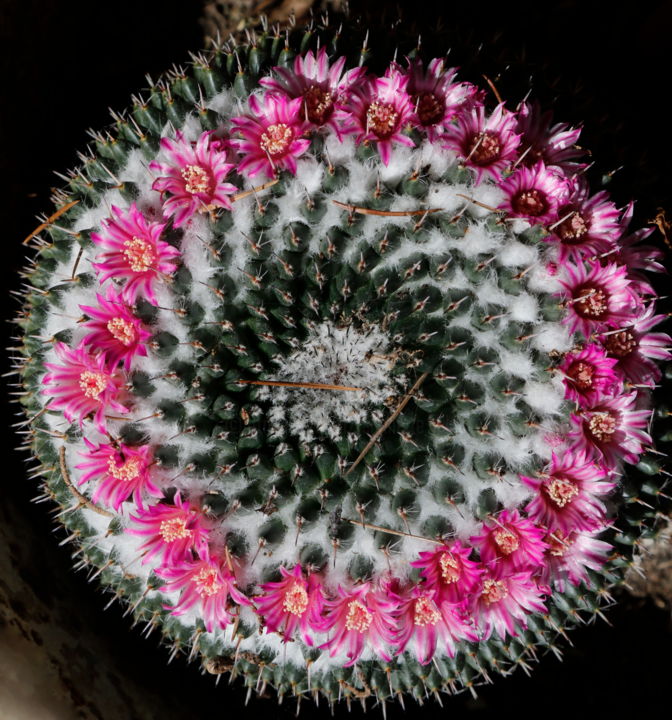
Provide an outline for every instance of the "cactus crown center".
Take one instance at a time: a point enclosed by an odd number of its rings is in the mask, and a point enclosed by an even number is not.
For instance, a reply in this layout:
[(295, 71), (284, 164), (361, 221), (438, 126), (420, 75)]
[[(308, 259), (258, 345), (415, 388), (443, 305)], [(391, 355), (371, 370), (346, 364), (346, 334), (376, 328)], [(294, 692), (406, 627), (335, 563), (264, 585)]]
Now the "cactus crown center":
[(156, 260), (156, 254), (151, 244), (143, 239), (135, 236), (131, 239), (124, 242), (125, 249), (122, 251), (134, 272), (145, 272), (153, 266)]
[(105, 389), (107, 385), (107, 378), (105, 374), (87, 370), (81, 373), (79, 379), (79, 385), (85, 396), (91, 399), (98, 400), (100, 395)]

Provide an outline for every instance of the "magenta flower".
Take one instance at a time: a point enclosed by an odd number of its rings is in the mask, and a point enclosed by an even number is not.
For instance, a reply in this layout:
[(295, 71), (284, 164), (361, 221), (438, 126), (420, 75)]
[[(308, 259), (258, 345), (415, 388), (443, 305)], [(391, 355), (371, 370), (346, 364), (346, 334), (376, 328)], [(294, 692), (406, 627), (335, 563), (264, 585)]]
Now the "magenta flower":
[(493, 516), (483, 523), (483, 531), (481, 535), (470, 537), (471, 541), (479, 550), (482, 561), (494, 575), (498, 576), (525, 569), (534, 568), (542, 564), (546, 546), (543, 540), (544, 531), (527, 518), (521, 517), (517, 510), (503, 510), (497, 517)]
[(232, 118), (232, 133), (238, 133), (242, 137), (231, 139), (231, 145), (243, 156), (238, 167), (239, 172), (245, 172), (250, 179), (263, 172), (269, 178), (275, 177), (279, 171), (285, 169), (293, 174), (297, 173), (296, 158), (302, 155), (309, 148), (310, 140), (302, 137), (306, 129), (306, 124), (301, 115), (303, 100), (302, 96), (289, 100), (285, 96), (272, 93), (267, 93), (260, 98), (253, 94), (248, 101), (252, 114)]
[(393, 646), (396, 641), (396, 615), (400, 601), (395, 594), (384, 588), (376, 589), (370, 581), (346, 591), (341, 585), (338, 589), (338, 598), (325, 601), (326, 614), (319, 629), (326, 632), (334, 631), (332, 636), (326, 643), (319, 645), (320, 649), (328, 649), (331, 658), (344, 650), (349, 660), (343, 667), (348, 667), (354, 664), (368, 645), (387, 662), (391, 661), (391, 654), (387, 646)]
[(437, 591), (424, 586), (413, 586), (401, 602), (398, 621), (400, 629), (397, 638), (397, 652), (402, 653), (411, 642), (414, 655), (420, 664), (425, 665), (431, 662), (438, 646), (441, 652), (447, 653), (452, 658), (456, 653), (456, 643), (461, 640), (478, 641), (478, 635), (465, 618), (461, 605), (445, 602), (439, 603)]
[(343, 129), (345, 134), (355, 134), (355, 142), (364, 144), (375, 143), (384, 166), (389, 164), (392, 148), (395, 143), (413, 147), (415, 142), (403, 132), (412, 122), (413, 108), (411, 98), (407, 91), (408, 77), (400, 72), (397, 67), (391, 66), (383, 78), (371, 77), (365, 79), (354, 87), (346, 107), (347, 115)]
[(548, 548), (540, 582), (548, 584), (552, 583), (558, 591), (565, 592), (567, 579), (572, 585), (578, 585), (583, 582), (589, 583), (589, 576), (587, 570), (599, 570), (605, 563), (608, 555), (613, 549), (611, 545), (596, 538), (597, 532), (575, 532), (563, 533), (556, 529), (546, 537)]
[(502, 203), (499, 207), (507, 212), (508, 216), (525, 218), (531, 222), (539, 224), (550, 223), (558, 219), (558, 206), (568, 198), (568, 184), (563, 174), (557, 169), (547, 167), (540, 161), (532, 167), (521, 167), (499, 185), (506, 195)]
[(312, 647), (314, 643), (313, 632), (321, 626), (321, 616), (325, 601), (322, 585), (316, 574), (311, 573), (305, 578), (300, 564), (296, 564), (291, 572), (280, 565), (280, 571), (283, 577), (282, 581), (266, 583), (260, 587), (264, 594), (253, 599), (259, 612), (264, 618), (265, 626), (269, 632), (279, 632), (285, 642), (294, 638), (297, 628), (302, 641), (307, 645)]
[(516, 623), (525, 628), (527, 624), (526, 619), (531, 612), (546, 613), (546, 608), (541, 597), (547, 593), (533, 580), (531, 571), (522, 571), (507, 575), (494, 576), (486, 573), (482, 578), (474, 604), (473, 612), (476, 623), (482, 634), (481, 640), (487, 640), (494, 630), (501, 639), (505, 639), (507, 632), (511, 637), (516, 635)]
[(293, 70), (281, 67), (272, 68), (277, 77), (264, 77), (259, 82), (265, 89), (285, 95), (291, 99), (302, 98), (300, 116), (309, 124), (319, 128), (325, 127), (335, 132), (340, 137), (339, 121), (344, 117), (343, 108), (353, 85), (365, 74), (365, 69), (361, 67), (354, 68), (343, 74), (346, 58), (341, 56), (330, 66), (327, 50), (323, 46), (315, 56), (311, 49), (303, 56), (295, 58)]
[(234, 619), (229, 598), (237, 605), (251, 605), (250, 600), (236, 587), (236, 580), (232, 572), (221, 560), (206, 553), (202, 558), (179, 562), (172, 566), (163, 566), (155, 571), (157, 575), (168, 582), (160, 588), (161, 592), (180, 592), (179, 600), (174, 607), (163, 606), (171, 610), (171, 614), (179, 616), (198, 606), (207, 631), (212, 632), (216, 626), (223, 629)]
[(407, 90), (411, 98), (414, 111), (412, 123), (425, 131), (430, 141), (434, 142), (443, 134), (455, 115), (471, 105), (478, 97), (479, 91), (472, 83), (455, 83), (456, 68), (446, 69), (444, 59), (440, 58), (433, 59), (425, 71), (422, 61), (418, 58), (409, 61), (406, 73), (408, 80)]
[(619, 223), (619, 212), (614, 203), (608, 200), (609, 196), (605, 191), (599, 192), (591, 197), (589, 193), (589, 184), (580, 176), (573, 182), (574, 190), (568, 201), (558, 209), (559, 221), (549, 228), (552, 233), (546, 240), (558, 243), (559, 250), (558, 261), (563, 265), (567, 259), (579, 264), (584, 260), (608, 253), (614, 248), (621, 231)]
[(621, 460), (628, 463), (636, 463), (645, 446), (651, 444), (651, 437), (646, 431), (651, 415), (651, 410), (636, 410), (638, 392), (628, 394), (614, 397), (605, 396), (589, 407), (583, 408), (576, 414), (572, 414), (571, 421), (574, 428), (568, 436), (573, 442), (572, 450), (585, 453), (590, 456), (602, 460), (610, 466), (617, 466)]
[(578, 530), (593, 530), (604, 525), (606, 508), (599, 496), (606, 495), (615, 487), (615, 483), (606, 479), (607, 472), (605, 468), (596, 463), (584, 453), (563, 452), (560, 456), (553, 453), (549, 470), (537, 478), (521, 476), (522, 482), (534, 491), (535, 495), (525, 508), (525, 512), (534, 523), (545, 526), (552, 531), (557, 530), (565, 534)]
[(142, 564), (146, 563), (158, 556), (161, 564), (172, 566), (192, 559), (191, 551), (195, 550), (202, 558), (207, 551), (208, 531), (204, 524), (204, 516), (202, 511), (192, 507), (188, 501), (183, 501), (179, 491), (174, 495), (173, 504), (159, 503), (140, 510), (138, 515), (131, 515), (130, 520), (136, 526), (126, 529), (130, 534), (146, 537), (146, 542), (139, 548), (143, 555)]
[(202, 133), (194, 145), (185, 139), (183, 133), (177, 130), (175, 140), (164, 137), (159, 143), (168, 156), (168, 161), (164, 163), (153, 161), (149, 166), (150, 171), (161, 174), (153, 183), (152, 189), (169, 196), (163, 202), (163, 211), (165, 215), (173, 217), (174, 227), (181, 227), (193, 216), (200, 212), (211, 212), (217, 208), (231, 209), (231, 202), (228, 196), (237, 192), (237, 187), (224, 181), (235, 166), (227, 161), (227, 154), (221, 150), (221, 142), (212, 138), (212, 131)]
[(144, 343), (152, 335), (133, 313), (113, 286), (108, 286), (106, 296), (97, 293), (98, 307), (80, 305), (81, 310), (91, 319), (82, 326), (91, 331), (82, 339), (82, 345), (91, 347), (91, 349), (102, 354), (110, 367), (115, 368), (120, 361), (123, 362), (125, 370), (129, 371), (133, 359), (136, 355), (147, 356), (147, 351)]
[(437, 602), (461, 603), (471, 593), (478, 584), (483, 570), (482, 564), (468, 559), (473, 548), (463, 546), (459, 540), (455, 540), (450, 543), (436, 550), (419, 552), (419, 560), (411, 561), (410, 566), (420, 568), (420, 576), (424, 578), (429, 588), (437, 591), (438, 597)]
[(586, 406), (594, 403), (596, 399), (621, 385), (621, 378), (615, 368), (618, 362), (615, 358), (607, 357), (605, 350), (597, 344), (589, 344), (577, 351), (567, 353), (558, 368), (564, 377), (565, 389), (565, 397), (576, 402), (581, 406)]
[(520, 135), (516, 133), (516, 119), (515, 114), (505, 111), (503, 103), (496, 107), (486, 120), (484, 107), (480, 106), (475, 107), (469, 112), (458, 115), (454, 124), (449, 127), (446, 134), (443, 138), (445, 147), (453, 150), (463, 159), (463, 163), (476, 171), (476, 184), (480, 183), (483, 175), (489, 175), (496, 181), (500, 181), (503, 170), (515, 161), (520, 140)]
[(92, 233), (91, 240), (103, 250), (92, 264), (101, 285), (111, 278), (115, 280), (126, 280), (121, 292), (121, 296), (128, 304), (133, 304), (137, 297), (143, 297), (153, 304), (157, 304), (152, 287), (161, 276), (171, 275), (175, 270), (175, 262), (180, 254), (178, 250), (160, 239), (166, 223), (148, 222), (133, 202), (127, 211), (114, 206), (111, 208), (113, 217), (102, 221), (100, 233)]
[(561, 166), (566, 171), (576, 171), (586, 166), (571, 161), (585, 154), (583, 150), (575, 146), (582, 130), (571, 128), (565, 123), (552, 124), (552, 111), (542, 112), (540, 104), (536, 103), (522, 103), (517, 112), (517, 126), (516, 130), (521, 136), (521, 158), (520, 162), (527, 166), (534, 166), (540, 159), (547, 165)]
[(92, 496), (93, 503), (101, 500), (118, 511), (122, 503), (132, 496), (136, 505), (141, 508), (143, 504), (142, 495), (145, 492), (155, 497), (161, 497), (162, 493), (152, 480), (150, 469), (153, 461), (151, 447), (147, 445), (137, 446), (128, 446), (121, 443), (114, 445), (105, 443), (97, 445), (84, 438), (88, 451), (79, 453), (88, 461), (77, 465), (77, 469), (86, 470), (80, 479), (79, 485), (94, 480), (97, 484)]
[(103, 433), (106, 427), (105, 412), (111, 409), (119, 413), (126, 413), (130, 410), (118, 400), (125, 390), (126, 378), (120, 371), (108, 368), (104, 357), (100, 354), (92, 355), (82, 345), (73, 350), (63, 343), (55, 343), (54, 350), (62, 364), (44, 363), (45, 367), (51, 371), (44, 376), (42, 383), (47, 386), (41, 393), (54, 397), (45, 407), (50, 410), (62, 410), (65, 417), (70, 423), (77, 420), (82, 427), (84, 419), (92, 416), (98, 430)]
[(630, 383), (645, 385), (653, 385), (660, 379), (661, 371), (655, 361), (668, 360), (672, 355), (672, 339), (668, 334), (648, 332), (668, 317), (664, 315), (654, 315), (655, 309), (653, 304), (649, 304), (643, 313), (622, 330), (602, 333), (599, 338), (608, 354), (617, 360), (616, 369), (621, 372)]
[(565, 289), (564, 295), (566, 299), (567, 313), (562, 322), (569, 324), (571, 333), (580, 331), (587, 340), (594, 331), (621, 325), (630, 317), (633, 306), (633, 296), (630, 290), (626, 267), (611, 263), (603, 266), (598, 262), (592, 261), (586, 266), (582, 263), (576, 266), (570, 263), (566, 263), (567, 279), (560, 281)]

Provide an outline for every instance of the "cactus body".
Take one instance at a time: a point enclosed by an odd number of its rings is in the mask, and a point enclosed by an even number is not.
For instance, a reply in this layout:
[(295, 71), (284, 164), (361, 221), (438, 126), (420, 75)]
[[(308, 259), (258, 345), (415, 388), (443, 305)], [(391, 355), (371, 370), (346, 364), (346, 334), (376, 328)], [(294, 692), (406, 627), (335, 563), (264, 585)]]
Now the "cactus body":
[(457, 80), (441, 61), (392, 63), (379, 77), (337, 55), (336, 41), (262, 34), (254, 43), (195, 58), (190, 72), (168, 75), (116, 122), (115, 135), (95, 134), (95, 150), (72, 175), (60, 201), (65, 209), (39, 240), (24, 311), (21, 371), (30, 441), (49, 495), (65, 509), (60, 518), (79, 545), (78, 555), (135, 615), (215, 672), (228, 669), (254, 691), (274, 686), (280, 696), (322, 694), (330, 701), (453, 692), (527, 664), (538, 650), (553, 649), (564, 629), (601, 609), (664, 498), (655, 468), (643, 486), (629, 470), (651, 446), (649, 393), (660, 374), (654, 361), (668, 358), (668, 337), (656, 331), (655, 293), (643, 271), (659, 269), (658, 254), (627, 229), (633, 208), (618, 210), (605, 193), (590, 193), (575, 130), (552, 122), (533, 105), (486, 107), (484, 92)]

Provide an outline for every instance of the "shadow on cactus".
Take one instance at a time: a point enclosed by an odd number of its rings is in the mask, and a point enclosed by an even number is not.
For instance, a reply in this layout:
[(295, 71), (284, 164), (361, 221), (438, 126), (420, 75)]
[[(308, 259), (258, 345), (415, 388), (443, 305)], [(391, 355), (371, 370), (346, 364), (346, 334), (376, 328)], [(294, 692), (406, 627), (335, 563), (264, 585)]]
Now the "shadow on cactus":
[[(422, 59), (417, 51), (388, 64), (364, 47), (351, 58), (340, 54), (335, 38), (315, 32), (287, 37), (270, 32), (241, 47), (223, 46), (160, 80), (104, 133), (93, 133), (94, 148), (58, 195), (59, 209), (32, 240), (37, 256), (27, 272), (30, 289), (20, 320), (24, 333), (20, 362), (27, 419), (23, 425), (48, 497), (58, 502), (79, 562), (128, 605), (128, 612), (214, 673), (232, 672), (252, 691), (364, 701), (455, 693), (531, 665), (575, 624), (599, 615), (665, 497), (652, 448), (650, 393), (670, 352), (647, 271), (661, 271), (660, 252), (642, 242), (650, 232), (629, 229), (633, 205), (619, 209), (606, 192), (590, 190), (578, 131), (554, 120), (531, 101), (510, 109), (490, 92), (459, 79), (442, 59)], [(629, 478), (636, 463), (650, 469), (647, 483)]]

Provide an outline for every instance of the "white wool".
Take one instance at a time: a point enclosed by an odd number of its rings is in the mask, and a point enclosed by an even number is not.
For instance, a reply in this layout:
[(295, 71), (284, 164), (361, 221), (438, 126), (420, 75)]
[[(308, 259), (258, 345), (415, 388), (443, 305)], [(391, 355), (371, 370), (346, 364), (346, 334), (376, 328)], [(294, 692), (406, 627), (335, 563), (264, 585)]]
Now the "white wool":
[(465, 208), (469, 201), (459, 195), (468, 193), (468, 188), (464, 186), (439, 183), (431, 183), (426, 198), (426, 203), (428, 207), (441, 209), (443, 213), (456, 214), (464, 208)]
[(466, 229), (464, 237), (459, 241), (459, 249), (466, 257), (470, 258), (479, 255), (493, 252), (501, 243), (502, 235), (493, 233), (482, 224), (478, 223), (471, 223)]
[[(484, 181), (470, 189), (469, 197), (478, 202), (491, 208), (497, 208), (503, 201), (505, 194), (500, 187), (494, 184), (490, 181)], [(491, 211), (474, 203), (470, 203), (468, 210), (469, 214), (478, 218), (486, 217)]]
[(387, 167), (381, 163), (379, 166), (379, 174), (381, 181), (391, 184), (395, 184), (411, 175), (415, 169), (416, 155), (413, 149), (404, 145), (397, 145), (393, 147)]
[(532, 245), (528, 245), (511, 238), (507, 238), (497, 256), (498, 263), (506, 267), (526, 267), (531, 265), (537, 260), (538, 256), (536, 248)]
[(417, 161), (417, 167), (428, 167), (430, 175), (433, 179), (437, 179), (443, 176), (447, 171), (451, 167), (457, 162), (457, 156), (453, 151), (442, 147), (425, 139), (421, 144), (419, 150), (419, 157)]
[(525, 293), (513, 297), (509, 300), (508, 307), (509, 314), (512, 320), (519, 322), (536, 322), (538, 315), (538, 303), (535, 296)]
[(544, 382), (528, 381), (525, 385), (523, 396), (528, 405), (541, 414), (548, 415), (554, 415), (559, 412), (563, 402), (564, 394), (563, 379), (556, 374), (550, 381)]
[(530, 222), (522, 218), (514, 218), (509, 221), (511, 225), (511, 228), (514, 233), (519, 234), (529, 229), (531, 226)]
[(302, 185), (308, 197), (317, 193), (321, 187), (325, 170), (324, 165), (312, 157), (299, 158), (297, 165), (296, 181)]
[(128, 203), (123, 198), (118, 189), (114, 188), (105, 192), (103, 196), (103, 202), (99, 205), (92, 208), (88, 208), (78, 216), (71, 228), (77, 231), (96, 228), (99, 228), (102, 220), (110, 216), (112, 206), (122, 207), (127, 207)]
[(521, 353), (515, 353), (503, 349), (500, 353), (500, 367), (503, 371), (516, 377), (526, 379), (532, 376), (535, 371), (535, 367), (530, 357), (526, 356)]
[(572, 338), (566, 326), (559, 323), (552, 322), (550, 323), (543, 323), (535, 328), (535, 335), (531, 341), (534, 348), (546, 353), (556, 350), (562, 352), (569, 350), (573, 343)]
[(547, 271), (546, 267), (540, 264), (535, 264), (527, 274), (527, 280), (528, 288), (533, 291), (546, 294), (555, 294), (562, 291), (562, 286), (558, 275), (553, 276)]
[(235, 114), (237, 111), (235, 98), (232, 92), (226, 89), (224, 89), (210, 99), (205, 103), (205, 107), (218, 113), (223, 117), (228, 117)]

